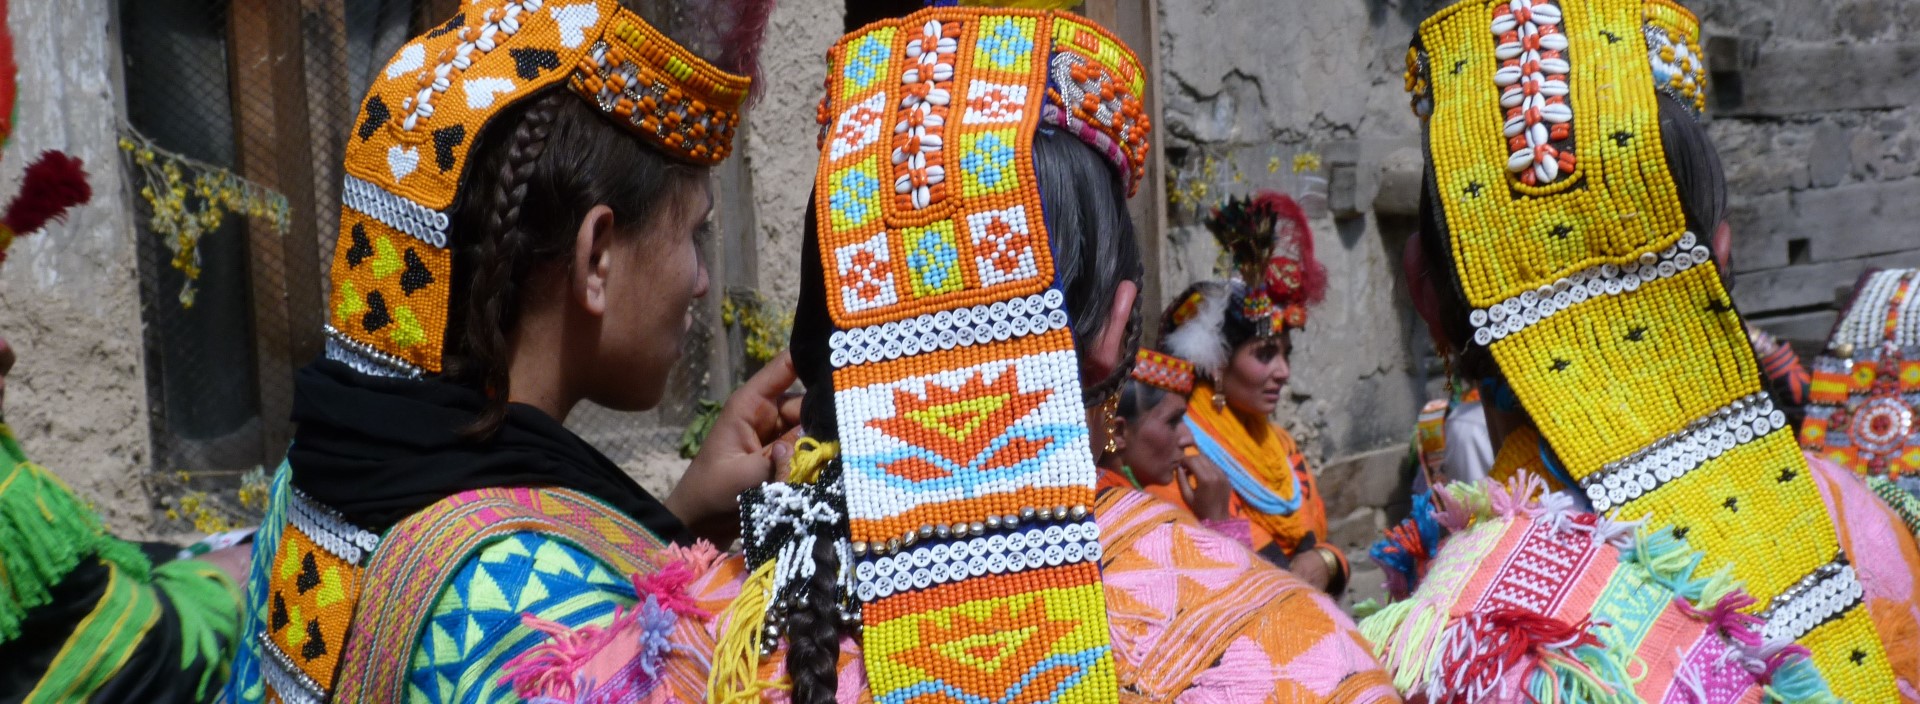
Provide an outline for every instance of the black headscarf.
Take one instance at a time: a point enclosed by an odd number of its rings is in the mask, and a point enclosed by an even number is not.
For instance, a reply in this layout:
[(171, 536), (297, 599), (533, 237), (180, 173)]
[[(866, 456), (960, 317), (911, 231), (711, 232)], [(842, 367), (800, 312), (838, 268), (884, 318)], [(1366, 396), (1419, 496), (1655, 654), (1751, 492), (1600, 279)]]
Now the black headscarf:
[(364, 375), (339, 362), (321, 359), (297, 372), (293, 420), (298, 424), (288, 456), (294, 486), (364, 529), (381, 533), (401, 519), (455, 493), (481, 488), (521, 486), (561, 487), (587, 493), (623, 512), (663, 540), (681, 544), (693, 542), (683, 523), (609, 459), (544, 412), (524, 404), (510, 404), (505, 422), (490, 439), (475, 442), (462, 434), (484, 408), (485, 396), (476, 389), (436, 379), (406, 380)]

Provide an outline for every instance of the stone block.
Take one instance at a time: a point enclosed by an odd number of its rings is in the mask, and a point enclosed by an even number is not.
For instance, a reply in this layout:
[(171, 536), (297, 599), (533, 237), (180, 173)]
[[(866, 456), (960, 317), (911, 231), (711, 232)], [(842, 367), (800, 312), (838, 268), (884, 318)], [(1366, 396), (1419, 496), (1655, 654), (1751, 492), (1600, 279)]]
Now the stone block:
[[(1771, 117), (1843, 110), (1900, 108), (1920, 101), (1920, 42), (1896, 42), (1851, 44), (1778, 42), (1761, 47), (1752, 68), (1740, 72), (1740, 96), (1730, 104), (1716, 104), (1718, 117), (1749, 116)], [(1792, 5), (1818, 5), (1822, 3), (1788, 3)]]
[(1903, 179), (1895, 181), (1862, 184), (1806, 191), (1794, 195), (1791, 223), (1798, 236), (1810, 238), (1812, 262), (1833, 261), (1920, 249), (1920, 179)]
[(1816, 130), (1808, 161), (1809, 173), (1812, 185), (1817, 188), (1828, 188), (1841, 184), (1849, 174), (1853, 160), (1852, 137), (1848, 130), (1833, 124), (1823, 124)]
[(1417, 217), (1424, 170), (1424, 160), (1418, 148), (1401, 148), (1390, 153), (1381, 160), (1379, 171), (1379, 189), (1372, 203), (1376, 214), (1409, 217)]
[(1775, 311), (1824, 307), (1832, 304), (1836, 288), (1850, 285), (1867, 268), (1920, 267), (1920, 248), (1888, 255), (1838, 261), (1825, 262), (1737, 274), (1737, 284), (1732, 293), (1736, 305), (1743, 314), (1752, 315)]
[(1821, 347), (1831, 331), (1839, 315), (1835, 310), (1823, 310), (1751, 321), (1778, 339), (1794, 345), (1797, 350), (1804, 346)]
[[(1362, 509), (1383, 508), (1397, 497), (1403, 496), (1410, 486), (1411, 474), (1404, 471), (1402, 464), (1407, 455), (1407, 447), (1401, 445), (1335, 459), (1327, 463), (1318, 474), (1318, 481), (1329, 516), (1345, 516)], [(1409, 428), (1413, 419), (1410, 415), (1406, 420)]]
[(1757, 197), (1734, 197), (1729, 201), (1728, 220), (1732, 231), (1731, 246), (1732, 251), (1731, 266), (1735, 272), (1741, 272), (1779, 268), (1789, 265), (1789, 240), (1801, 238), (1811, 238), (1812, 234), (1799, 231), (1792, 219), (1792, 195), (1786, 191)]

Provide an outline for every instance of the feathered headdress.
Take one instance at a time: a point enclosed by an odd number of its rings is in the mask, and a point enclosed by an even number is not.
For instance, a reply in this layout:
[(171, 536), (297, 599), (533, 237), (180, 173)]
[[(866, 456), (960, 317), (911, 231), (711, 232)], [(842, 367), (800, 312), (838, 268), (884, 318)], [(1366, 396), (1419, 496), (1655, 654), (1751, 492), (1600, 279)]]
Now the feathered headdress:
[[(69, 209), (89, 201), (91, 192), (81, 160), (57, 151), (47, 151), (26, 169), (19, 192), (0, 216), (0, 263), (4, 261), (15, 237), (36, 233), (49, 222), (61, 219)], [(16, 65), (14, 61), (11, 35), (6, 29), (7, 1), (0, 0), (0, 148), (11, 136), (17, 93)]]
[(1306, 323), (1306, 307), (1323, 299), (1327, 282), (1325, 268), (1314, 258), (1312, 234), (1303, 210), (1290, 196), (1272, 191), (1260, 191), (1251, 198), (1231, 198), (1211, 211), (1204, 223), (1231, 258), (1235, 272), (1248, 289), (1241, 301), (1242, 314), (1256, 323), (1264, 322), (1259, 334), (1277, 334), (1288, 327), (1300, 327)]

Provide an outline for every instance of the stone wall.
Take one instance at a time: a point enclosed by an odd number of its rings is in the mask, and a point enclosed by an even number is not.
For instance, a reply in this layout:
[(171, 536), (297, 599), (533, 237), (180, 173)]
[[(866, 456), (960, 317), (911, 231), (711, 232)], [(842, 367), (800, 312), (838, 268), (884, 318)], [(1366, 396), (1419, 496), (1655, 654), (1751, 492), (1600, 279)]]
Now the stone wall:
[(109, 0), (64, 0), (60, 2), (12, 2), (8, 20), (20, 69), (16, 127), (0, 165), (0, 198), (12, 198), (22, 169), (43, 150), (61, 149), (81, 158), (87, 165), (94, 194), (91, 204), (72, 211), (65, 221), (15, 243), (0, 274), (0, 332), (15, 349), (19, 360), (6, 382), (6, 418), (31, 457), (54, 470), (97, 506), (118, 531), (144, 535), (153, 502), (140, 478), (148, 471), (150, 450), (131, 201), (126, 190), (116, 140), (118, 51)]
[[(1293, 376), (1277, 418), (1297, 436), (1320, 478), (1335, 541), (1365, 570), (1364, 549), (1386, 525), (1385, 504), (1406, 491), (1400, 468), (1415, 415), (1429, 394), (1423, 359), (1427, 339), (1407, 307), (1398, 259), (1412, 225), (1404, 215), (1373, 213), (1384, 164), (1418, 162), (1418, 124), (1406, 108), (1401, 76), (1405, 46), (1417, 18), (1385, 3), (1249, 0), (1160, 3), (1160, 70), (1171, 211), (1161, 270), (1168, 298), (1195, 280), (1216, 277), (1217, 246), (1198, 220), (1198, 213), (1227, 195), (1274, 187), (1303, 198), (1313, 219), (1317, 255), (1329, 270), (1331, 285), (1325, 302), (1311, 310), (1308, 326), (1294, 335)], [(1356, 576), (1354, 597), (1375, 596), (1380, 579), (1369, 569)]]
[(1920, 3), (1898, 0), (1846, 0), (1838, 2), (1803, 2), (1795, 0), (1702, 0), (1693, 4), (1706, 23), (1713, 81), (1711, 133), (1728, 167), (1734, 237), (1735, 301), (1741, 311), (1807, 352), (1821, 347), (1837, 315), (1837, 298), (1868, 267), (1920, 267), (1920, 106)]

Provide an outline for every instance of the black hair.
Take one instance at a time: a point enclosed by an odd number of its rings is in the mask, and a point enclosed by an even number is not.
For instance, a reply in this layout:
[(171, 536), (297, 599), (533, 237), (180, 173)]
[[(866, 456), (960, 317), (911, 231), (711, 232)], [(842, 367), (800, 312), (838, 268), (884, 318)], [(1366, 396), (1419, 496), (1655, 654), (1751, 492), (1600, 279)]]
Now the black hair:
[(1166, 397), (1169, 392), (1162, 388), (1133, 379), (1128, 379), (1120, 385), (1120, 398), (1115, 415), (1131, 423), (1136, 423), (1141, 414), (1159, 405)]
[[(1661, 142), (1687, 228), (1711, 247), (1712, 231), (1726, 218), (1727, 192), (1723, 166), (1702, 123), (1680, 103), (1661, 91), (1656, 94)], [(1454, 269), (1449, 230), (1438, 204), (1437, 181), (1430, 158), (1426, 167), (1419, 208), (1421, 244), (1430, 279), (1439, 298), (1438, 313), (1441, 328), (1435, 331), (1458, 354), (1456, 372), (1471, 380), (1493, 376), (1497, 368), (1484, 346), (1472, 344), (1472, 328), (1467, 318), (1471, 309)]]
[[(1127, 188), (1113, 165), (1074, 134), (1042, 127), (1034, 138), (1034, 169), (1041, 193), (1042, 218), (1049, 236), (1058, 284), (1063, 291), (1074, 343), (1083, 353), (1107, 323), (1115, 291), (1122, 281), (1139, 281), (1143, 271), (1139, 247), (1126, 205)], [(806, 391), (802, 407), (802, 423), (810, 436), (827, 442), (838, 437), (833, 401), (832, 368), (828, 338), (834, 327), (829, 316), (814, 204), (810, 200), (805, 217), (806, 243), (802, 250), (800, 291), (790, 343), (792, 358)], [(838, 624), (831, 618), (809, 618), (800, 623), (789, 617), (786, 631), (789, 644), (786, 664), (793, 686), (791, 697), (794, 704), (832, 704), (837, 686)], [(1104, 379), (1087, 380), (1083, 357), (1082, 378), (1088, 408), (1113, 394), (1130, 372), (1141, 328), (1137, 301), (1128, 320), (1122, 363)], [(795, 605), (795, 609), (826, 613), (822, 605)]]
[(510, 392), (508, 343), (529, 292), (524, 283), (536, 265), (568, 258), (573, 252), (576, 226), (596, 204), (610, 207), (620, 235), (636, 234), (667, 212), (677, 197), (706, 182), (707, 169), (670, 160), (563, 86), (553, 86), (496, 115), (475, 141), (461, 194), (451, 210), (450, 239), (455, 242), (447, 343), (443, 356), (446, 379), (485, 390), (489, 404), (466, 432), (476, 440), (491, 436), (504, 421)]

